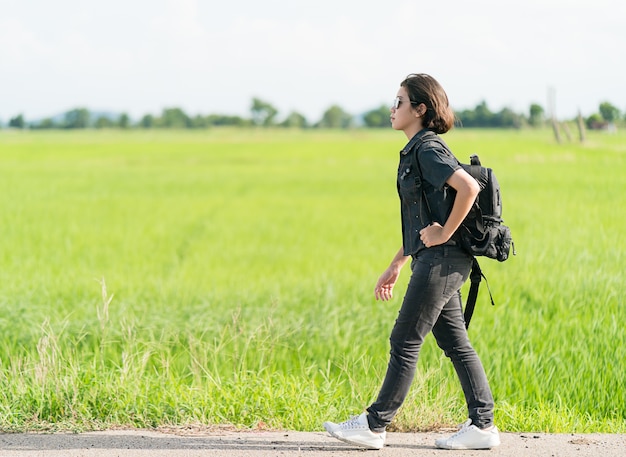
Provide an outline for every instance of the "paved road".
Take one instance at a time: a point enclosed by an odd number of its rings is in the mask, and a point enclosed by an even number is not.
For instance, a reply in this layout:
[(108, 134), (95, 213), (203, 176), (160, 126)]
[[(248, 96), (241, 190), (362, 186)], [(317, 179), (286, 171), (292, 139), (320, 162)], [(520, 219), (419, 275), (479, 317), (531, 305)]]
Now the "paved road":
[(381, 451), (359, 449), (333, 439), (324, 432), (298, 432), (256, 431), (252, 432), (230, 431), (197, 431), (192, 433), (120, 430), (77, 434), (0, 434), (0, 457), (195, 457), (199, 456), (232, 457), (281, 457), (285, 456), (322, 457), (366, 456), (373, 457), (435, 456), (440, 457), (589, 457), (626, 457), (626, 435), (586, 434), (560, 435), (527, 433), (515, 434), (501, 433), (502, 446), (490, 451), (450, 451), (435, 449), (433, 442), (441, 433), (389, 433), (386, 445)]

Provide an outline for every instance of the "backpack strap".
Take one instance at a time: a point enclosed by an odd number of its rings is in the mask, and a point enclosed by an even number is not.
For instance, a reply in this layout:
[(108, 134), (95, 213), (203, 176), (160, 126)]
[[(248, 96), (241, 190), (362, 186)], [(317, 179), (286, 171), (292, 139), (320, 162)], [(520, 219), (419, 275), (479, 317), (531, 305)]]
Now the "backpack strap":
[[(482, 181), (481, 180), (481, 170), (482, 166), (478, 155), (474, 154), (470, 156), (470, 165), (463, 168), (478, 182)], [(481, 233), (485, 233), (485, 228), (483, 224), (482, 212), (476, 200), (469, 212), (471, 213), (473, 211), (477, 213), (477, 216), (473, 218), (473, 223), (477, 230)]]
[(470, 173), (475, 180), (479, 181), (480, 179), (480, 175), (481, 163), (479, 158), (478, 155), (474, 154), (470, 156)]
[[(404, 151), (408, 151), (415, 146), (415, 152), (413, 153), (411, 158), (413, 167), (418, 171), (419, 178), (419, 182), (423, 181), (423, 176), (421, 168), (419, 164), (419, 157), (418, 157), (422, 144), (428, 141), (433, 141), (439, 144), (444, 149), (448, 150), (447, 146), (432, 130), (428, 130), (416, 141), (411, 141), (408, 146)], [(432, 220), (432, 212), (427, 198), (424, 192), (423, 185), (420, 184), (422, 195), (429, 215)]]
[(484, 278), (488, 289), (492, 306), (496, 306), (495, 305), (486, 277), (483, 273), (475, 257), (474, 256), (470, 276), (470, 287), (464, 313), (464, 317), (466, 329), (468, 328), (473, 314), (477, 298), (480, 283), (482, 278)]

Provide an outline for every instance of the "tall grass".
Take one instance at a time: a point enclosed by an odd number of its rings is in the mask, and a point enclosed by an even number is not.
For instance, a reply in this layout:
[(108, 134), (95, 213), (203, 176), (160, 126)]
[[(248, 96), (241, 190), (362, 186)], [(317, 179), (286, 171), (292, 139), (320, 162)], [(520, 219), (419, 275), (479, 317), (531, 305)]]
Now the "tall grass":
[[(0, 364), (0, 428), (7, 430), (48, 428), (89, 429), (123, 425), (142, 427), (196, 423), (315, 430), (325, 418), (341, 420), (368, 405), (376, 394), (386, 368), (389, 334), (409, 275), (406, 268), (391, 303), (374, 302), (372, 291), (375, 281), (401, 243), (394, 173), (403, 137), (394, 131), (318, 132), (212, 130), (208, 132), (88, 132), (20, 133), (0, 132)], [(626, 432), (624, 258), (625, 135), (591, 134), (586, 144), (554, 144), (550, 132), (457, 130), (445, 138), (461, 160), (477, 151), (484, 163), (495, 168), (504, 192), (504, 218), (513, 231), (518, 255), (506, 263), (481, 262), (498, 306), (491, 308), (483, 287), (470, 332), (488, 373), (497, 402), (496, 422), (503, 430), (565, 432)], [(429, 337), (423, 349), (411, 395), (393, 424), (397, 430), (416, 430), (461, 422), (466, 415), (460, 389), (450, 364)]]

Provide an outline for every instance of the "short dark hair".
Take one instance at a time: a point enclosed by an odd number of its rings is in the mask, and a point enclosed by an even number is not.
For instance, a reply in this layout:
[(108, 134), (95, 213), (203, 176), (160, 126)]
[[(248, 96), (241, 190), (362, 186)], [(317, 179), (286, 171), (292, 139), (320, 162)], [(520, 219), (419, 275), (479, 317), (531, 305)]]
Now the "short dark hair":
[(443, 134), (453, 128), (455, 120), (455, 116), (454, 111), (450, 108), (447, 95), (442, 86), (432, 76), (425, 74), (410, 74), (404, 79), (400, 85), (406, 89), (410, 100), (414, 106), (416, 106), (423, 103), (426, 107), (426, 112), (424, 115), (424, 127), (428, 128), (439, 134)]

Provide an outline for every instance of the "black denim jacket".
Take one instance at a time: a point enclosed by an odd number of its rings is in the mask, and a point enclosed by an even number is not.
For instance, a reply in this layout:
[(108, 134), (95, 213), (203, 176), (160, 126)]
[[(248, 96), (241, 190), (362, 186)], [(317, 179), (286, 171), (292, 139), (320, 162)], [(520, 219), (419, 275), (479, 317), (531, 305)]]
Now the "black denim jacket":
[[(444, 225), (451, 211), (456, 192), (445, 183), (450, 176), (461, 166), (444, 142), (434, 133), (424, 129), (417, 133), (400, 152), (400, 160), (397, 179), (397, 187), (401, 205), (401, 214), (404, 255), (415, 255), (425, 247), (420, 239), (419, 231), (434, 222)], [(453, 239), (446, 244), (454, 244)]]

